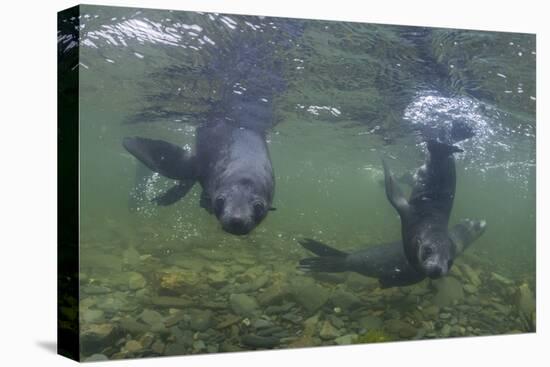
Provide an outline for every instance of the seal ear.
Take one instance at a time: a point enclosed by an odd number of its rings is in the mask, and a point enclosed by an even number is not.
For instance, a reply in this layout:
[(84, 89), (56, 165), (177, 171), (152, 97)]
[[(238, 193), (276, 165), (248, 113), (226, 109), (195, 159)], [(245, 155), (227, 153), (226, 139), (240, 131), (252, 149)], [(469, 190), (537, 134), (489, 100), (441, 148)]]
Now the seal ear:
[(400, 189), (396, 184), (387, 164), (383, 158), (382, 160), (384, 170), (385, 182), (385, 187), (386, 195), (393, 207), (397, 210), (401, 217), (406, 216), (410, 209), (410, 206)]
[(138, 137), (125, 137), (122, 143), (125, 149), (150, 169), (168, 178), (179, 180), (192, 179), (196, 176), (196, 171), (193, 157), (189, 156), (188, 152), (176, 145), (160, 140), (156, 140)]

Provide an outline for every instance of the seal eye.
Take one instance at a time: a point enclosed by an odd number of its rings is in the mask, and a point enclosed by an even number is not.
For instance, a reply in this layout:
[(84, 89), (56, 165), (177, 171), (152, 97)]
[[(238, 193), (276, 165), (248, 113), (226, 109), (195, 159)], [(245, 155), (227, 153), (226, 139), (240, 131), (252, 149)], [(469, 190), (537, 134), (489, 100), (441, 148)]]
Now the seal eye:
[(221, 215), (222, 212), (224, 208), (225, 201), (224, 197), (220, 196), (216, 198), (214, 205), (214, 211), (216, 215), (217, 216)]
[(427, 247), (423, 249), (422, 254), (422, 261), (424, 261), (428, 259), (433, 253), (433, 249), (431, 247)]
[(263, 203), (261, 202), (257, 202), (253, 204), (254, 217), (255, 216), (256, 218), (260, 218), (264, 215), (265, 211), (265, 207)]

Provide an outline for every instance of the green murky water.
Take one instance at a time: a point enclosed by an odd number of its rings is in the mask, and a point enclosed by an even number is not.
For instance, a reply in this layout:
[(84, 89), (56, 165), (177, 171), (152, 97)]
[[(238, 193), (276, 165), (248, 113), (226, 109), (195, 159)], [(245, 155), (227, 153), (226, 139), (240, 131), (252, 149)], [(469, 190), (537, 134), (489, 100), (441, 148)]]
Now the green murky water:
[[(534, 330), (535, 254), (535, 35), (208, 14), (83, 6), (80, 22), (80, 85), (81, 313), (82, 357), (101, 354), (110, 359), (260, 349), (525, 332)], [(487, 220), (488, 231), (457, 260), (448, 278), (400, 288), (381, 289), (376, 281), (353, 273), (307, 275), (295, 269), (300, 259), (311, 256), (296, 241), (308, 236), (343, 249), (356, 249), (401, 238), (399, 219), (383, 193), (380, 157), (387, 156), (395, 173), (417, 168), (425, 157), (421, 141), (446, 129), (455, 121), (466, 122), (476, 136), (459, 144), (465, 152), (457, 155), (457, 192), (450, 223), (466, 217)], [(266, 95), (270, 110), (259, 115), (268, 132), (268, 142), (276, 177), (275, 210), (248, 236), (239, 237), (223, 232), (215, 217), (199, 207), (199, 184), (181, 201), (169, 207), (157, 207), (148, 200), (174, 183), (158, 176), (151, 177), (143, 201), (133, 197), (137, 164), (121, 145), (123, 136), (145, 136), (193, 146), (196, 126), (207, 119), (212, 109), (224, 109), (255, 93)], [(69, 47), (71, 41), (60, 36), (60, 42)]]

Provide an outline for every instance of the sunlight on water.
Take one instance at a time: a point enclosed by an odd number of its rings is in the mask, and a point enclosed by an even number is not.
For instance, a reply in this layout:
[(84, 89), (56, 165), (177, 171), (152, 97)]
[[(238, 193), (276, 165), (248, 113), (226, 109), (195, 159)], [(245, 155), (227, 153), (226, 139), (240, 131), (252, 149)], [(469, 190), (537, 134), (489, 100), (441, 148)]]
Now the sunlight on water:
[(490, 170), (502, 169), (510, 181), (523, 190), (529, 190), (529, 177), (534, 166), (535, 162), (532, 148), (535, 143), (534, 121), (524, 116), (524, 121), (508, 117), (505, 111), (500, 111), (495, 107), (467, 96), (451, 97), (444, 97), (436, 91), (421, 91), (404, 111), (404, 119), (415, 125), (438, 132), (443, 131), (450, 131), (453, 123), (457, 121), (463, 122), (473, 129), (474, 137), (464, 142), (458, 142), (458, 146), (464, 149), (464, 153), (457, 155), (457, 159), (467, 162), (467, 169), (474, 169), (485, 173)]

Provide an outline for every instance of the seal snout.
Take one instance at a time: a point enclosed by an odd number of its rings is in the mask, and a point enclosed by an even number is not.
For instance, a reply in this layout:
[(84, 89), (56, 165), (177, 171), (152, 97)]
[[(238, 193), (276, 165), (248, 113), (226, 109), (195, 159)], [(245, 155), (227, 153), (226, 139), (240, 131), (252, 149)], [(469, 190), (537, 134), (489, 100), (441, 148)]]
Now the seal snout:
[(251, 224), (245, 218), (239, 217), (230, 217), (222, 220), (222, 226), (224, 230), (232, 234), (239, 235), (244, 235), (249, 233), (253, 229), (253, 225), (249, 225)]
[(231, 233), (238, 234), (245, 234), (249, 232), (248, 226), (247, 226), (245, 221), (241, 218), (231, 218), (228, 224), (228, 229)]
[(424, 263), (424, 269), (425, 273), (429, 278), (434, 279), (438, 278), (447, 274), (449, 270), (452, 265), (452, 261), (448, 261), (446, 264), (438, 262), (433, 261), (429, 261), (429, 262)]
[(427, 269), (426, 270), (426, 275), (431, 278), (434, 279), (441, 277), (443, 270), (441, 267), (437, 266), (434, 266)]

